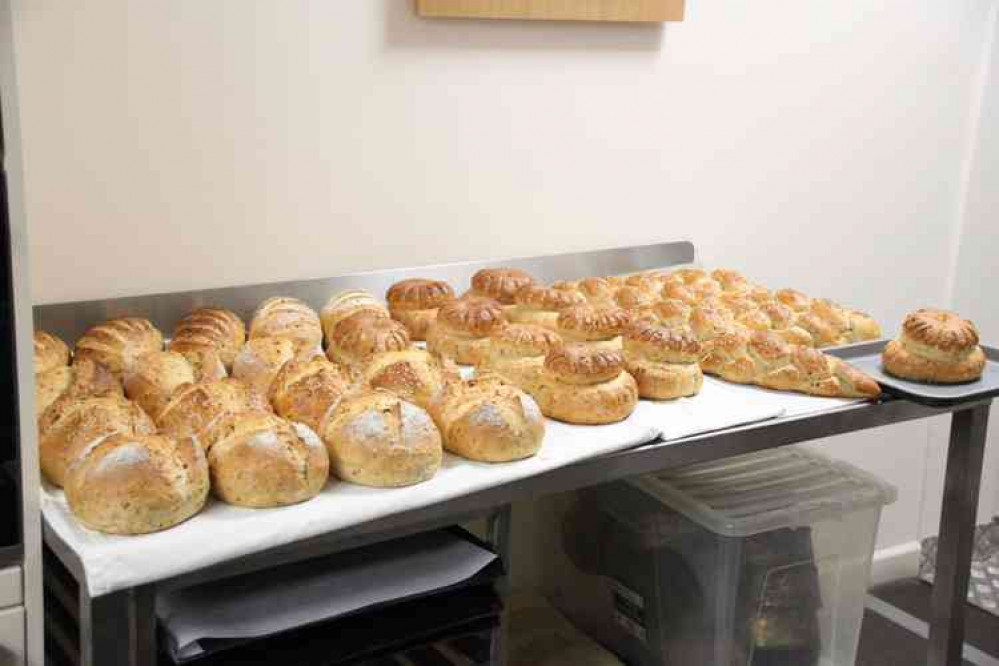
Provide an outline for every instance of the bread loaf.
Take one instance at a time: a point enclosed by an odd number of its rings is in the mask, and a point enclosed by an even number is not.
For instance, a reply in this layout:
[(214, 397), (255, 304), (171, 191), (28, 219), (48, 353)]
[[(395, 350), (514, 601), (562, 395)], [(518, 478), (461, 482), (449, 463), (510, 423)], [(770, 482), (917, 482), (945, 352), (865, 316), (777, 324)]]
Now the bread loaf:
[(348, 369), (333, 363), (321, 356), (292, 360), (284, 365), (273, 381), (269, 396), (271, 403), (278, 414), (289, 421), (303, 423), (316, 432), (321, 431), (323, 424), (343, 397), (357, 388), (358, 378)]
[(711, 272), (710, 277), (721, 286), (722, 290), (727, 293), (742, 294), (746, 294), (751, 290), (751, 286), (747, 279), (739, 272), (729, 269), (717, 269)]
[(195, 515), (205, 504), (209, 488), (209, 476), (205, 456), (201, 449), (190, 440), (173, 441), (165, 437), (153, 435), (118, 434), (101, 440), (86, 449), (70, 467), (65, 486), (67, 504), (78, 520), (91, 529), (114, 534), (142, 534), (162, 530), (176, 525)]
[(59, 338), (44, 331), (34, 331), (34, 371), (36, 375), (68, 365), (70, 353), (67, 344)]
[(648, 321), (633, 323), (626, 331), (624, 337), (624, 355), (626, 370), (635, 379), (640, 397), (657, 400), (665, 400), (696, 395), (703, 385), (703, 376), (699, 363), (702, 350), (700, 342), (690, 333), (680, 330), (670, 329)]
[(352, 290), (338, 293), (331, 297), (321, 310), (322, 327), (328, 344), (332, 339), (335, 330), (340, 323), (355, 316), (367, 316), (377, 318), (389, 318), (390, 314), (386, 307), (369, 292), (361, 290)]
[(278, 338), (260, 338), (248, 340), (233, 362), (233, 377), (245, 383), (262, 395), (269, 395), (274, 378), (283, 365), (296, 357), (296, 343), (290, 339), (277, 337)]
[(140, 358), (132, 369), (125, 374), (124, 387), (126, 395), (141, 406), (145, 412), (155, 419), (179, 386), (201, 381), (193, 367), (182, 354), (171, 351), (151, 352)]
[(677, 299), (663, 299), (653, 304), (650, 311), (645, 318), (660, 324), (669, 328), (685, 328), (689, 327), (689, 322), (692, 310), (691, 306)]
[(522, 387), (533, 396), (545, 416), (570, 423), (593, 425), (617, 422), (627, 418), (634, 411), (639, 398), (637, 385), (631, 375), (624, 371), (624, 360), (620, 352), (599, 349), (585, 344), (569, 343), (549, 353), (546, 358), (539, 379)]
[(982, 376), (986, 363), (986, 358), (979, 344), (979, 335), (973, 322), (963, 319), (955, 313), (934, 309), (921, 309), (907, 315), (898, 338), (889, 342), (882, 354), (883, 367), (887, 373), (902, 378), (920, 382), (950, 384), (977, 380)]
[(465, 297), (445, 304), (439, 309), (437, 317), (428, 335), (427, 347), (430, 351), (452, 359), (461, 364), (473, 365), (482, 361), (488, 353), (489, 345), (489, 336), (506, 325), (506, 320), (498, 302), (492, 299), (476, 297)]
[(234, 313), (226, 309), (214, 307), (203, 307), (195, 310), (180, 320), (174, 330), (169, 347), (171, 351), (184, 353), (212, 351), (216, 353), (227, 370), (231, 370), (234, 360), (246, 341), (246, 331), (244, 322)]
[(410, 340), (407, 330), (401, 323), (392, 319), (363, 317), (356, 316), (342, 322), (336, 327), (327, 350), (327, 355), (330, 360), (348, 366), (361, 367), (375, 354), (391, 351), (401, 351), (410, 347)]
[(793, 289), (782, 289), (774, 292), (774, 297), (793, 311), (797, 313), (803, 313), (809, 310), (811, 303), (811, 299), (801, 292)]
[(555, 329), (559, 311), (574, 305), (586, 304), (586, 299), (578, 291), (561, 290), (545, 287), (539, 285), (529, 284), (514, 294), (513, 299), (514, 306), (507, 310), (506, 315), (510, 321), (525, 324), (532, 324)]
[(141, 435), (155, 433), (155, 427), (151, 419), (137, 404), (116, 396), (78, 399), (64, 398), (57, 401), (44, 412), (39, 422), (39, 455), (42, 472), (50, 483), (61, 487), (64, 483), (68, 464), (90, 443), (115, 433)]
[(458, 368), (453, 362), (438, 355), (420, 349), (410, 349), (403, 351), (388, 352), (375, 355), (368, 362), (363, 371), (364, 382), (372, 387), (388, 390), (402, 399), (429, 411), (440, 398), (446, 384), (459, 378)]
[(374, 390), (355, 394), (342, 400), (324, 426), (321, 435), (330, 457), (331, 468), (337, 477), (345, 481), (375, 487), (399, 487), (420, 483), (434, 476), (442, 462), (442, 446), (440, 433), (426, 411), (384, 390)]
[(442, 398), (435, 407), (433, 414), (442, 434), (445, 449), (464, 458), (485, 462), (508, 462), (533, 456), (540, 450), (545, 432), (544, 419), (535, 401), (523, 391), (505, 382), (499, 376), (487, 374), (471, 380), (461, 380), (449, 383)]
[(615, 307), (614, 294), (619, 285), (609, 278), (593, 277), (581, 279), (576, 284), (577, 288), (591, 306), (595, 308)]
[(222, 380), (182, 385), (175, 390), (170, 399), (157, 415), (156, 423), (161, 433), (175, 439), (194, 437), (201, 447), (207, 446), (204, 436), (206, 430), (217, 419), (227, 414), (253, 410), (270, 411), (270, 406), (265, 398), (245, 384), (233, 378), (227, 378)]
[(103, 366), (87, 359), (81, 359), (71, 366), (61, 366), (35, 376), (36, 418), (40, 418), (47, 408), (62, 397), (77, 399), (114, 396), (122, 398), (124, 394), (118, 380)]
[(281, 297), (272, 297), (261, 303), (255, 312), (251, 321), (249, 335), (250, 339), (270, 337), (280, 337), (287, 338), (295, 342), (297, 351), (305, 351), (321, 348), (323, 333), (318, 314), (304, 302), (297, 298)]
[(325, 485), (329, 472), (329, 459), (326, 449), (315, 433), (306, 425), (287, 421), (271, 413), (262, 410), (223, 415), (208, 431), (208, 458), (213, 492), (220, 499), (230, 504), (255, 508), (275, 507), (299, 503), (315, 497)]
[(514, 295), (521, 289), (535, 282), (533, 277), (523, 270), (512, 268), (493, 268), (480, 270), (473, 275), (468, 295), (492, 299), (505, 306), (514, 305)]
[(633, 318), (629, 313), (619, 307), (606, 307), (574, 306), (561, 311), (558, 316), (556, 331), (565, 342), (584, 342), (597, 349), (612, 351), (621, 351), (621, 334)]
[(391, 317), (405, 326), (412, 340), (424, 341), (440, 306), (454, 298), (454, 292), (448, 284), (442, 281), (417, 278), (411, 278), (393, 284), (386, 293), (386, 299)]
[(108, 368), (120, 382), (126, 371), (130, 370), (138, 359), (146, 354), (163, 349), (163, 335), (148, 320), (134, 317), (128, 317), (106, 321), (89, 329), (76, 344), (75, 359), (88, 359), (101, 364)]

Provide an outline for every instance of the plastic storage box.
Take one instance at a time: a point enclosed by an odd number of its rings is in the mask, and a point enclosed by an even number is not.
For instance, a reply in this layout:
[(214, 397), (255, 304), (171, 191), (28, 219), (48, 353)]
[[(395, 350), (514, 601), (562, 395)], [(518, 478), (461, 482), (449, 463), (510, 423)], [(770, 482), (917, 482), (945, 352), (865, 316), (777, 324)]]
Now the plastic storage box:
[(788, 447), (603, 485), (545, 502), (541, 521), (560, 526), (540, 533), (560, 542), (544, 544), (543, 587), (550, 601), (574, 623), (634, 666), (846, 666), (854, 664), (877, 528), (882, 508), (896, 499), (896, 489), (869, 474), (802, 448)]

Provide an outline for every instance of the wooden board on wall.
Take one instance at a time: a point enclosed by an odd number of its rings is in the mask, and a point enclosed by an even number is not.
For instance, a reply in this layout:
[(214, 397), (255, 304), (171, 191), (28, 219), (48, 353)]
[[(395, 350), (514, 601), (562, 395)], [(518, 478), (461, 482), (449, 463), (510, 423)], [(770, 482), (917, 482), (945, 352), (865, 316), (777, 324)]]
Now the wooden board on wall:
[(416, 0), (417, 14), (427, 17), (442, 17), (557, 20), (640, 22), (683, 21), (685, 0)]

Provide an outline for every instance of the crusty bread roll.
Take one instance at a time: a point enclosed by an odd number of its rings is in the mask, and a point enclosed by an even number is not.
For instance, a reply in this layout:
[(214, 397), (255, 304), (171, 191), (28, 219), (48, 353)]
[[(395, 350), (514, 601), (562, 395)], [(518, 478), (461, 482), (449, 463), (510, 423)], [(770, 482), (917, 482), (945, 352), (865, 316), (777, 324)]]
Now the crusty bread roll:
[(126, 372), (124, 380), (124, 387), (126, 395), (142, 407), (154, 419), (165, 406), (177, 388), (184, 384), (190, 384), (200, 380), (193, 367), (182, 354), (172, 351), (159, 351), (147, 354), (140, 358), (130, 371)]
[(223, 415), (208, 431), (208, 461), (213, 492), (219, 499), (234, 505), (257, 508), (284, 506), (299, 503), (315, 497), (324, 487), (329, 475), (329, 460), (327, 451), (318, 436), (306, 425), (287, 421), (265, 410)]
[(431, 325), (435, 319), (439, 307), (455, 297), (453, 290), (446, 282), (419, 278), (411, 278), (393, 284), (386, 293), (386, 299), (391, 317), (405, 326), (412, 340), (424, 341)]
[(600, 349), (581, 343), (568, 343), (547, 354), (539, 378), (521, 387), (533, 396), (546, 416), (570, 423), (593, 425), (617, 422), (627, 418), (634, 411), (639, 398), (637, 385), (631, 375), (624, 371), (624, 359), (620, 352)]
[(319, 316), (313, 309), (300, 299), (287, 297), (273, 297), (267, 299), (259, 305), (252, 318), (249, 333), (249, 339), (272, 337), (284, 337), (294, 341), (299, 352), (321, 348), (323, 333)]
[(121, 386), (116, 378), (104, 366), (87, 359), (81, 359), (71, 366), (61, 366), (37, 375), (35, 379), (36, 418), (40, 417), (48, 407), (62, 397), (77, 399), (114, 396), (122, 398), (124, 394)]
[(596, 348), (612, 351), (621, 349), (621, 335), (632, 319), (632, 315), (616, 306), (594, 308), (590, 306), (574, 306), (561, 311), (558, 316), (556, 331), (565, 342), (584, 342)]
[(274, 338), (260, 338), (248, 340), (233, 362), (233, 377), (245, 383), (262, 395), (269, 395), (274, 378), (283, 365), (296, 357), (297, 347), (295, 342), (289, 339), (278, 337)]
[(227, 370), (231, 370), (234, 360), (246, 341), (246, 330), (244, 322), (232, 311), (216, 307), (202, 307), (193, 311), (179, 321), (174, 330), (169, 345), (170, 350), (182, 353), (212, 351), (216, 352)]
[(253, 410), (270, 410), (270, 406), (266, 399), (247, 385), (234, 378), (227, 378), (222, 380), (183, 385), (175, 389), (170, 399), (156, 416), (156, 423), (161, 433), (175, 439), (194, 437), (201, 447), (207, 446), (204, 436), (206, 430), (217, 419), (227, 414)]
[(333, 363), (321, 355), (308, 358), (298, 358), (286, 363), (277, 374), (271, 386), (269, 397), (277, 414), (290, 421), (303, 423), (318, 433), (323, 424), (343, 397), (355, 389), (358, 379), (349, 369)]
[(363, 290), (351, 290), (334, 294), (323, 307), (321, 313), (322, 326), (327, 343), (332, 340), (335, 330), (340, 323), (355, 316), (367, 316), (377, 318), (389, 318), (390, 314), (387, 308), (370, 293)]
[(459, 299), (447, 303), (440, 308), (436, 319), (427, 336), (427, 349), (460, 363), (471, 365), (479, 363), (488, 353), (490, 335), (507, 324), (503, 311), (498, 302), (492, 299), (472, 296)]
[(36, 375), (68, 365), (70, 358), (70, 352), (66, 343), (59, 338), (44, 331), (34, 331), (34, 371)]
[(75, 359), (89, 359), (106, 366), (120, 382), (126, 371), (130, 370), (137, 360), (145, 354), (163, 349), (163, 335), (148, 320), (134, 317), (127, 317), (107, 321), (91, 328), (78, 340), (75, 350)]
[(624, 356), (626, 369), (636, 381), (640, 397), (658, 400), (665, 400), (696, 395), (703, 385), (703, 376), (699, 363), (702, 350), (700, 342), (690, 333), (680, 330), (667, 328), (651, 322), (641, 321), (630, 325), (624, 335)]
[(68, 465), (78, 454), (81, 449), (95, 440), (115, 433), (138, 434), (151, 434), (155, 432), (155, 426), (147, 414), (135, 403), (116, 396), (80, 399), (64, 398), (57, 401), (44, 412), (39, 422), (39, 455), (41, 469), (47, 480), (57, 486), (63, 486)]
[(368, 362), (363, 371), (363, 381), (373, 388), (380, 388), (390, 391), (399, 397), (429, 411), (440, 398), (446, 384), (459, 378), (458, 368), (451, 360), (420, 349), (409, 349), (402, 351), (387, 352), (375, 355)]
[(508, 462), (533, 456), (540, 450), (545, 432), (544, 419), (537, 404), (529, 395), (495, 375), (487, 375), (470, 380), (461, 380), (450, 383), (433, 412), (435, 420), (441, 430), (445, 449), (464, 458), (485, 462)]
[(335, 329), (327, 350), (327, 355), (330, 360), (348, 366), (363, 366), (374, 354), (391, 351), (402, 351), (410, 347), (410, 338), (405, 326), (393, 319), (355, 316), (341, 322)]
[(533, 284), (528, 284), (513, 295), (513, 307), (509, 308), (506, 313), (509, 320), (513, 322), (538, 325), (553, 329), (555, 328), (559, 311), (574, 305), (586, 304), (586, 298), (577, 291), (555, 289)]
[(419, 407), (400, 399), (389, 391), (376, 389), (352, 395), (342, 400), (324, 426), (321, 435), (330, 457), (331, 468), (337, 477), (345, 481), (375, 487), (399, 487), (419, 483), (432, 477), (439, 469), (442, 459), (442, 445), (440, 433), (427, 412)]
[(508, 306), (513, 304), (515, 294), (521, 289), (535, 282), (534, 278), (525, 271), (514, 268), (492, 268), (478, 270), (471, 279), (471, 286), (468, 295), (493, 299), (503, 305)]
[(743, 330), (733, 333), (724, 334), (707, 343), (701, 362), (703, 371), (736, 383), (753, 384), (777, 390), (792, 391), (827, 397), (862, 398), (877, 398), (881, 389), (875, 381), (849, 364), (811, 348), (789, 344), (773, 333), (760, 331), (749, 333)]
[(936, 309), (921, 309), (907, 315), (898, 338), (889, 342), (882, 354), (883, 367), (887, 373), (905, 379), (923, 382), (947, 384), (973, 381), (980, 378), (986, 365), (986, 358), (979, 344), (979, 335), (973, 322), (963, 319), (955, 313)]
[(78, 520), (89, 528), (112, 534), (141, 534), (158, 531), (172, 527), (195, 515), (204, 506), (209, 488), (209, 475), (205, 456), (201, 449), (189, 439), (178, 441), (155, 435), (117, 434), (95, 442), (94, 446), (88, 447), (69, 468), (65, 487), (67, 504)]

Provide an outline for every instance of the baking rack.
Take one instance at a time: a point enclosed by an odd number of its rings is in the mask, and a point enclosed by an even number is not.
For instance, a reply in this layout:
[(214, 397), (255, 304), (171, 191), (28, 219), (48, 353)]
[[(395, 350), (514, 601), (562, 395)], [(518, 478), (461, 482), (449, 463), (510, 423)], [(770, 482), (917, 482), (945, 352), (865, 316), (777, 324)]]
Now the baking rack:
[[(888, 396), (881, 401), (843, 406), (816, 413), (782, 418), (649, 445), (574, 464), (429, 506), (397, 513), (363, 524), (259, 552), (158, 581), (92, 598), (88, 593), (82, 564), (70, 547), (44, 525), (46, 552), (45, 585), (53, 604), (46, 611), (47, 632), (68, 662), (92, 666), (146, 666), (157, 663), (156, 591), (189, 586), (287, 564), (406, 535), (481, 518), (488, 519), (490, 541), (509, 571), (511, 505), (516, 502), (660, 470), (945, 414), (952, 415), (939, 536), (937, 574), (933, 590), (927, 666), (958, 666), (962, 661), (965, 601), (991, 397), (943, 405), (928, 405)], [(525, 269), (543, 281), (568, 280), (593, 275), (621, 274), (693, 263), (696, 250), (690, 241), (527, 258), (472, 262), (354, 274), (322, 279), (37, 306), (34, 310), (35, 326), (74, 341), (92, 323), (116, 316), (144, 315), (165, 331), (195, 306), (222, 303), (248, 320), (257, 304), (269, 296), (295, 296), (319, 308), (333, 292), (360, 287), (381, 295), (396, 280), (417, 276), (446, 280), (454, 286), (466, 285), (474, 271), (487, 266), (507, 265)], [(496, 636), (491, 664), (503, 664), (502, 630)]]

